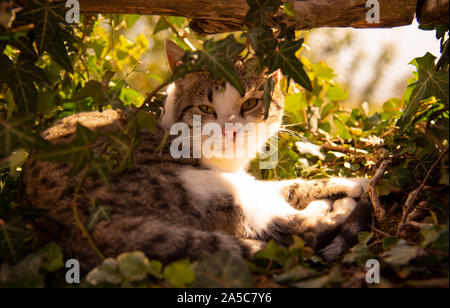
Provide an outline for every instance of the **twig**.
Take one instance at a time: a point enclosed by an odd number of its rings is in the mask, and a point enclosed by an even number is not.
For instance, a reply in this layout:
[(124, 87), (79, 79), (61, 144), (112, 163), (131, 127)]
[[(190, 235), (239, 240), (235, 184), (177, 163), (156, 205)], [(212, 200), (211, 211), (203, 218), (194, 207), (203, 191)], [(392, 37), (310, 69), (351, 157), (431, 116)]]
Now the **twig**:
[(389, 166), (391, 165), (392, 161), (391, 159), (387, 159), (382, 162), (382, 163), (369, 183), (369, 195), (374, 211), (377, 222), (381, 222), (385, 216), (385, 211), (382, 206), (380, 202), (379, 197), (376, 191), (376, 186), (379, 181), (383, 176)]
[(329, 143), (321, 145), (321, 146), (324, 150), (335, 151), (348, 154), (352, 154), (359, 153), (367, 155), (368, 153), (367, 151), (353, 147), (346, 148), (343, 146), (334, 145)]
[(423, 227), (431, 227), (434, 225), (432, 224), (422, 223), (410, 220), (409, 220), (404, 224), (407, 226), (414, 227), (412, 228), (419, 229), (419, 230)]
[(184, 42), (191, 50), (192, 51), (196, 51), (196, 49), (194, 45), (190, 42), (188, 38), (187, 38), (182, 34), (178, 32), (178, 31), (167, 18), (166, 16), (160, 16), (161, 19), (165, 21), (170, 28), (177, 36), (180, 40)]
[(89, 233), (84, 226), (78, 214), (78, 208), (76, 202), (78, 198), (79, 192), (84, 181), (87, 175), (87, 173), (85, 173), (77, 186), (75, 190), (74, 195), (72, 202), (72, 208), (74, 217), (77, 225), (81, 231), (84, 237), (86, 237), (90, 245), (97, 255), (101, 260), (104, 260), (105, 258), (104, 254), (101, 252), (93, 240)]
[[(433, 249), (424, 248), (418, 247), (420, 250), (421, 251), (438, 255), (447, 256), (448, 258), (449, 254), (446, 252)], [(372, 231), (374, 231), (384, 236), (385, 237), (394, 237), (388, 233), (382, 231), (372, 226)], [(417, 243), (415, 243), (411, 241), (405, 240), (405, 243), (409, 244), (407, 245), (417, 246)]]
[(444, 152), (443, 151), (437, 160), (436, 160), (428, 171), (425, 178), (424, 179), (419, 187), (418, 187), (408, 195), (408, 197), (404, 206), (404, 211), (402, 220), (399, 225), (396, 235), (398, 237), (405, 226), (407, 222), (407, 219), (409, 214), (412, 210), (414, 206), (414, 204), (418, 196), (422, 191), (431, 175), (431, 174), (445, 155), (449, 153), (449, 148), (447, 148)]
[(145, 107), (149, 105), (154, 96), (162, 89), (167, 86), (172, 82), (172, 80), (171, 78), (165, 81), (161, 84), (148, 95), (147, 96), (142, 105), (137, 109), (136, 114), (140, 111), (144, 109)]
[(398, 127), (394, 127), (392, 128), (381, 135), (378, 137), (382, 139), (389, 135), (394, 134), (398, 129)]

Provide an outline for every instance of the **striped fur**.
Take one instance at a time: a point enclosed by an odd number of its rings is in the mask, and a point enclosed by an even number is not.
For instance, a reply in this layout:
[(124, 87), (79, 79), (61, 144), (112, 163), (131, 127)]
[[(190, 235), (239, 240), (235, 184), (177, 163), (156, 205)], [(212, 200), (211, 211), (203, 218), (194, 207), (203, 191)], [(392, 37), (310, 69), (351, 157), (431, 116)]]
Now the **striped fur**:
[[(187, 158), (174, 159), (169, 152), (170, 144), (174, 137), (169, 138), (161, 153), (156, 151), (167, 128), (176, 121), (189, 122), (189, 117), (199, 112), (196, 107), (200, 102), (219, 108), (217, 118), (209, 116), (208, 121), (217, 121), (222, 113), (239, 113), (235, 108), (258, 91), (264, 80), (263, 76), (246, 75), (244, 66), (240, 64), (235, 68), (241, 74), (247, 93), (243, 98), (229, 85), (218, 85), (205, 74), (188, 76), (172, 85), (167, 100), (161, 126), (154, 135), (145, 130), (141, 131), (141, 142), (134, 152), (134, 169), (113, 177), (109, 186), (105, 186), (101, 180), (86, 179), (81, 196), (75, 201), (82, 221), (86, 222), (93, 204), (113, 208), (111, 219), (98, 222), (91, 234), (92, 238), (105, 255), (113, 257), (125, 251), (140, 250), (152, 258), (167, 262), (186, 257), (194, 259), (206, 253), (227, 250), (249, 257), (271, 239), (285, 245), (290, 243), (293, 235), (298, 235), (330, 261), (355, 241), (357, 233), (362, 230), (370, 217), (370, 209), (355, 201), (366, 191), (367, 179), (343, 179), (337, 178), (309, 181), (303, 179), (275, 182), (258, 181), (244, 171), (249, 161), (191, 159)], [(86, 271), (100, 261), (82, 234), (73, 216), (72, 207), (74, 201), (73, 188), (80, 178), (69, 178), (70, 165), (38, 161), (32, 155), (27, 162), (22, 173), (23, 202), (50, 211), (47, 216), (38, 221), (37, 226), (44, 236), (59, 243), (64, 249), (66, 258), (77, 258)], [(53, 143), (64, 143), (72, 140), (77, 122), (102, 133), (119, 130), (124, 121), (121, 112), (106, 109), (103, 113), (95, 112), (79, 114), (63, 119), (42, 135)], [(283, 98), (278, 88), (274, 94), (269, 117), (266, 122), (280, 125), (283, 109)], [(264, 122), (261, 106), (248, 114), (236, 116), (240, 121)], [(99, 150), (105, 140), (102, 136), (92, 149)]]

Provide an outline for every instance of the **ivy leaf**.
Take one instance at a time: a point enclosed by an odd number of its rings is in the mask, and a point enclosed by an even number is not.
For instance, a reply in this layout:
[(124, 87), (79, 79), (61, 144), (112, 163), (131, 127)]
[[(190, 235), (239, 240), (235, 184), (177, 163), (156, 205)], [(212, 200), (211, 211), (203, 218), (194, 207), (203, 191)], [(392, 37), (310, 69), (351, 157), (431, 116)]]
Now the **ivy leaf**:
[(4, 69), (0, 77), (0, 84), (6, 83), (14, 95), (14, 100), (18, 110), (19, 115), (36, 113), (37, 107), (37, 102), (38, 94), (34, 82), (37, 81), (46, 83), (47, 81), (43, 70), (35, 66), (34, 62), (25, 56), (20, 55), (15, 64), (4, 54), (0, 54), (0, 66)]
[(129, 168), (133, 165), (133, 152), (135, 148), (140, 142), (139, 133), (139, 127), (136, 118), (127, 124), (121, 132), (113, 134), (108, 134), (107, 136), (110, 142), (112, 147), (119, 153), (120, 157), (118, 172), (122, 172)]
[(118, 285), (121, 281), (121, 274), (119, 270), (117, 260), (110, 258), (108, 258), (103, 261), (103, 263), (90, 271), (86, 277), (87, 282), (95, 286), (99, 285), (104, 284)]
[(68, 163), (72, 164), (72, 169), (70, 173), (71, 177), (75, 175), (85, 168), (93, 159), (93, 153), (91, 149), (92, 144), (98, 139), (98, 133), (92, 131), (78, 123), (77, 124), (76, 137), (70, 144), (61, 144), (51, 145), (46, 149), (37, 154), (37, 158), (39, 159), (52, 161), (60, 163)]
[(276, 48), (278, 43), (273, 34), (273, 32), (270, 28), (266, 27), (254, 27), (256, 28), (251, 28), (247, 36), (250, 42), (255, 50), (257, 54), (264, 55), (272, 53)]
[(164, 19), (160, 18), (159, 19), (153, 31), (153, 35), (157, 34), (157, 33), (165, 30), (169, 28), (169, 26)]
[(164, 278), (171, 286), (176, 287), (184, 287), (192, 283), (195, 279), (195, 275), (192, 269), (188, 260), (180, 260), (172, 263), (168, 265), (164, 268), (163, 273)]
[(46, 245), (39, 249), (38, 253), (44, 254), (44, 258), (43, 267), (47, 272), (51, 272), (52, 273), (60, 269), (64, 266), (62, 248), (55, 243), (50, 243)]
[(73, 74), (73, 66), (66, 47), (64, 43), (64, 40), (59, 31), (56, 31), (51, 41), (47, 42), (45, 49), (51, 56), (53, 60), (57, 63), (64, 69)]
[(311, 82), (300, 61), (295, 55), (296, 51), (302, 46), (304, 40), (300, 38), (300, 40), (292, 42), (288, 41), (284, 41), (279, 44), (279, 50), (268, 57), (267, 60), (269, 68), (269, 74), (277, 70), (277, 69), (281, 69), (282, 73), (287, 76), (291, 77), (295, 82), (311, 92), (312, 90), (312, 86)]
[(51, 44), (57, 29), (58, 23), (66, 23), (65, 18), (65, 3), (58, 1), (37, 0), (28, 1), (28, 4), (25, 9), (25, 10), (19, 13), (18, 19), (23, 20), (32, 21), (35, 25), (33, 31), (36, 41), (36, 45), (39, 55), (41, 55), (48, 45)]
[(397, 265), (404, 265), (408, 264), (411, 260), (416, 258), (420, 252), (418, 247), (407, 244), (404, 240), (400, 240), (397, 245), (396, 245), (386, 252), (381, 255), (385, 262), (390, 264)]
[(110, 172), (114, 169), (113, 162), (111, 159), (101, 157), (97, 157), (96, 153), (94, 153), (94, 158), (89, 164), (89, 175), (96, 179), (100, 177), (105, 184), (105, 185), (109, 187)]
[(192, 287), (227, 288), (243, 288), (254, 287), (254, 282), (247, 266), (243, 259), (229, 251), (222, 251), (207, 257), (200, 261), (195, 268), (195, 280)]
[(204, 42), (204, 51), (208, 53), (209, 55), (213, 56), (217, 56), (224, 57), (229, 60), (233, 61), (245, 50), (245, 46), (237, 42), (234, 36), (231, 34), (224, 39), (214, 43), (211, 39)]
[(22, 54), (29, 58), (33, 61), (37, 61), (38, 57), (31, 41), (27, 36), (23, 36), (18, 39), (11, 42), (11, 45), (19, 49), (20, 50)]
[(281, 274), (277, 275), (274, 276), (274, 279), (279, 283), (285, 284), (289, 284), (300, 281), (317, 277), (319, 274), (318, 272), (312, 269), (306, 268), (300, 265), (298, 265)]
[(233, 35), (229, 35), (226, 39), (216, 42), (212, 40), (207, 40), (204, 42), (203, 51), (190, 52), (186, 52), (182, 59), (183, 64), (177, 66), (171, 79), (176, 80), (185, 76), (186, 74), (191, 73), (208, 70), (214, 79), (219, 80), (224, 80), (228, 82), (238, 90), (241, 95), (244, 95), (245, 91), (239, 76), (234, 69), (233, 62), (237, 56), (241, 54), (245, 47), (237, 42)]
[[(287, 249), (283, 247), (278, 246), (272, 239), (263, 249), (257, 252), (253, 255), (253, 259), (259, 261), (268, 261), (272, 260), (275, 261), (281, 265), (286, 269), (288, 268), (291, 263), (293, 257), (293, 253)], [(268, 262), (261, 262), (264, 263)]]
[(414, 116), (419, 110), (422, 101), (432, 96), (434, 96), (441, 100), (447, 107), (449, 103), (449, 76), (447, 72), (441, 71), (436, 72), (436, 68), (435, 63), (436, 57), (429, 53), (422, 57), (415, 59), (410, 63), (417, 67), (418, 73), (418, 80), (410, 86), (413, 90), (406, 104), (405, 110), (397, 125), (404, 131), (411, 122)]
[(85, 85), (78, 93), (74, 95), (72, 99), (76, 101), (82, 100), (86, 98), (91, 97), (93, 98), (94, 102), (99, 108), (103, 105), (104, 97), (106, 94), (106, 90), (103, 86), (101, 82), (94, 80), (89, 80)]
[(148, 270), (150, 265), (148, 259), (143, 252), (137, 251), (135, 252), (127, 252), (122, 254), (117, 257), (118, 267), (120, 271), (125, 278), (130, 281), (140, 281), (146, 278), (148, 274)]
[(156, 125), (155, 120), (151, 112), (141, 111), (137, 114), (137, 120), (140, 128), (144, 128), (149, 130), (151, 133), (155, 134), (156, 132)]
[(236, 42), (234, 36), (229, 36), (225, 39), (215, 44), (211, 39), (204, 42), (204, 52), (198, 62), (204, 64), (201, 66), (206, 66), (211, 73), (214, 79), (223, 79), (228, 82), (238, 90), (241, 95), (244, 95), (245, 91), (240, 78), (236, 71), (234, 69), (232, 59), (236, 58), (244, 49), (244, 46)]
[(263, 25), (266, 21), (266, 14), (271, 12), (272, 13), (276, 12), (280, 8), (281, 0), (247, 0), (247, 5), (248, 3), (249, 8), (245, 17), (245, 21), (258, 25)]
[(109, 206), (105, 206), (99, 205), (101, 206), (96, 206), (95, 208), (91, 208), (89, 209), (90, 215), (87, 220), (86, 223), (86, 228), (88, 232), (92, 231), (99, 222), (104, 220), (109, 221), (111, 217), (111, 215), (113, 208)]
[(37, 136), (33, 134), (31, 130), (33, 122), (31, 117), (24, 117), (20, 119), (13, 122), (7, 122), (0, 119), (0, 157), (8, 156), (15, 150), (21, 147), (32, 147), (37, 148), (43, 146), (44, 142)]

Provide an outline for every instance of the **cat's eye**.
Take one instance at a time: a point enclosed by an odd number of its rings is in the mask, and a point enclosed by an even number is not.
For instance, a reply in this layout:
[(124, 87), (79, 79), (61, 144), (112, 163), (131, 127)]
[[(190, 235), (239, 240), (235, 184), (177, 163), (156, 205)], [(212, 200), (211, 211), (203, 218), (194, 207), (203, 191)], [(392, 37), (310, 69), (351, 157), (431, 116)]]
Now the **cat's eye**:
[(246, 112), (251, 110), (255, 108), (258, 104), (259, 100), (255, 98), (251, 98), (244, 102), (241, 107), (242, 111)]
[(197, 107), (203, 112), (207, 114), (215, 114), (215, 110), (211, 107), (207, 105), (201, 105)]

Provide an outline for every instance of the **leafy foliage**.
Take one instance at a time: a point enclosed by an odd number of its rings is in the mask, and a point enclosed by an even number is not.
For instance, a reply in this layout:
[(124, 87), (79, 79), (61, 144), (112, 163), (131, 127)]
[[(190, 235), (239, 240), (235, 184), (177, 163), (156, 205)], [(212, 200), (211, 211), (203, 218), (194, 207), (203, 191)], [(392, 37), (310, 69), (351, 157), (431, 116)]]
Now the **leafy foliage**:
[[(0, 7), (1, 12), (10, 19), (0, 25), (0, 286), (65, 286), (63, 264), (65, 257), (57, 244), (42, 243), (31, 223), (47, 214), (19, 201), (19, 177), (22, 163), (29, 152), (42, 159), (72, 164), (72, 176), (81, 173), (87, 176), (99, 177), (107, 184), (112, 173), (117, 175), (133, 166), (132, 153), (140, 141), (139, 130), (143, 128), (153, 132), (164, 96), (159, 90), (172, 81), (192, 72), (209, 71), (219, 82), (228, 82), (243, 93), (242, 83), (232, 66), (240, 58), (252, 70), (269, 74), (280, 69), (284, 77), (282, 83), (286, 96), (285, 124), (280, 131), (279, 162), (274, 170), (259, 170), (257, 158), (249, 171), (261, 179), (315, 178), (333, 176), (358, 176), (373, 175), (383, 160), (392, 160), (391, 166), (377, 184), (376, 190), (388, 213), (386, 219), (378, 223), (372, 231), (360, 234), (358, 243), (336, 262), (326, 265), (297, 237), (291, 247), (281, 247), (272, 241), (249, 261), (228, 252), (220, 252), (193, 262), (181, 260), (165, 265), (155, 260), (150, 260), (141, 252), (127, 252), (115, 258), (107, 258), (84, 278), (81, 286), (92, 287), (114, 286), (131, 287), (265, 287), (280, 286), (303, 287), (367, 287), (364, 278), (366, 260), (374, 258), (381, 262), (382, 286), (448, 285), (448, 154), (438, 163), (415, 203), (404, 230), (397, 234), (408, 194), (419, 186), (438, 158), (448, 147), (449, 134), (448, 85), (448, 25), (439, 25), (425, 30), (435, 30), (442, 47), (442, 57), (436, 62), (436, 56), (428, 54), (411, 62), (418, 69), (404, 96), (386, 101), (380, 110), (372, 112), (367, 104), (348, 110), (343, 103), (350, 93), (337, 82), (333, 70), (323, 62), (311, 63), (301, 55), (305, 35), (289, 25), (277, 22), (276, 14), (293, 14), (288, 2), (280, 9), (280, 0), (247, 0), (250, 8), (242, 34), (222, 36), (217, 39), (182, 32), (188, 22), (184, 18), (163, 16), (152, 25), (154, 37), (152, 44), (141, 34), (130, 39), (125, 32), (142, 19), (134, 15), (83, 16), (80, 25), (65, 25), (63, 3), (57, 1), (33, 0), (20, 7), (24, 1), (10, 1)], [(120, 108), (129, 118), (121, 132), (107, 135), (108, 141), (99, 155), (90, 148), (99, 136), (80, 124), (74, 139), (65, 145), (51, 145), (41, 139), (40, 133), (55, 120), (80, 111), (104, 110), (110, 108)], [(159, 35), (168, 35), (187, 50), (182, 62), (170, 76), (140, 70), (140, 63), (151, 45), (162, 45)], [(89, 233), (101, 220), (109, 220), (114, 208), (93, 201), (84, 227)], [(127, 83), (138, 74), (163, 83), (146, 97)], [(267, 116), (274, 86), (272, 77), (267, 79), (263, 101)], [(193, 45), (203, 47), (194, 51)]]

